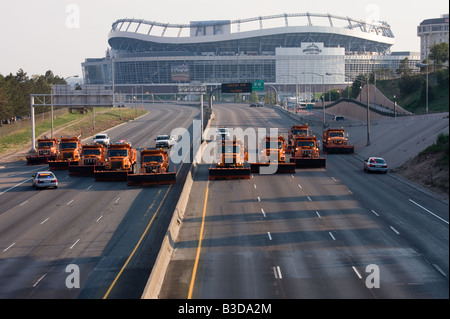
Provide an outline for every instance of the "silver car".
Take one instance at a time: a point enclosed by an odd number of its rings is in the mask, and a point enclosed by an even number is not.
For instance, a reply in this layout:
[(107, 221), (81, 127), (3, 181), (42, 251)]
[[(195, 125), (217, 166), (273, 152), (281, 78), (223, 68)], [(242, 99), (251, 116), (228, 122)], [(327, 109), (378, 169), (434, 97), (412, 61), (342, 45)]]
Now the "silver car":
[(383, 158), (379, 157), (370, 157), (364, 160), (364, 171), (369, 172), (381, 172), (386, 174), (388, 170), (388, 167), (386, 162)]
[(32, 186), (36, 189), (43, 188), (47, 188), (51, 187), (56, 188), (58, 187), (58, 181), (56, 177), (53, 172), (49, 171), (41, 171), (43, 172), (38, 172), (32, 175)]

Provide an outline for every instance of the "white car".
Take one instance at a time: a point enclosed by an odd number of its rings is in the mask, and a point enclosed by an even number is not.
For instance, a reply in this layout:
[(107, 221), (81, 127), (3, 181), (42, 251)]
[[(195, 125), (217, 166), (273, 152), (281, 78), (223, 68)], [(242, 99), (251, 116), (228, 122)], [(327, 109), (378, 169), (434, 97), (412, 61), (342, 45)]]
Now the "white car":
[(56, 188), (58, 187), (58, 181), (56, 177), (53, 172), (49, 171), (41, 171), (43, 172), (38, 172), (32, 175), (32, 186), (36, 189), (43, 188), (47, 188), (51, 187)]
[(379, 157), (370, 157), (364, 160), (364, 168), (363, 166), (364, 171), (369, 172), (380, 172), (386, 174), (388, 170), (388, 168), (387, 164), (383, 158)]
[(97, 134), (94, 138), (94, 143), (98, 143), (107, 146), (110, 144), (110, 137), (105, 133), (100, 133), (102, 134)]
[(176, 144), (176, 141), (175, 136), (167, 135), (158, 135), (156, 139), (154, 140), (156, 141), (155, 146), (157, 148), (161, 148), (165, 147), (170, 148)]

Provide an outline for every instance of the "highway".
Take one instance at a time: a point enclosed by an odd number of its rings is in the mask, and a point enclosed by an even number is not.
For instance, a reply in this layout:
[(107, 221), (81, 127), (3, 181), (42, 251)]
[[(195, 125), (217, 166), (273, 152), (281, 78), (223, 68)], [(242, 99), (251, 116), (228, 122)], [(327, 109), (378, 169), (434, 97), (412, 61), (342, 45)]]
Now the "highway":
[[(256, 299), (339, 298), (419, 298), (448, 298), (449, 250), (448, 201), (443, 201), (413, 184), (390, 174), (365, 174), (362, 169), (362, 160), (356, 155), (326, 155), (327, 169), (297, 169), (295, 174), (260, 175), (255, 173), (248, 180), (208, 180), (208, 163), (199, 166), (180, 231), (159, 298), (188, 298), (197, 299), (220, 298), (230, 299), (247, 298)], [(212, 127), (246, 127), (278, 128), (284, 135), (293, 121), (283, 113), (270, 107), (250, 108), (246, 105), (215, 105)], [(316, 135), (321, 136), (320, 131), (316, 126)]]
[[(0, 299), (29, 298), (140, 298), (174, 209), (189, 169), (189, 164), (170, 165), (177, 173), (177, 183), (171, 186), (141, 187), (127, 187), (126, 182), (95, 182), (94, 177), (70, 177), (67, 171), (56, 171), (59, 182), (59, 189), (35, 190), (31, 187), (31, 176), (35, 171), (48, 169), (48, 165), (26, 166), (24, 162), (0, 164)], [(130, 142), (137, 149), (154, 147), (154, 138), (159, 134), (167, 134), (177, 127), (192, 129), (193, 120), (200, 117), (199, 107), (165, 104), (151, 104), (143, 106), (150, 112), (144, 116), (108, 131), (113, 143), (123, 139)]]

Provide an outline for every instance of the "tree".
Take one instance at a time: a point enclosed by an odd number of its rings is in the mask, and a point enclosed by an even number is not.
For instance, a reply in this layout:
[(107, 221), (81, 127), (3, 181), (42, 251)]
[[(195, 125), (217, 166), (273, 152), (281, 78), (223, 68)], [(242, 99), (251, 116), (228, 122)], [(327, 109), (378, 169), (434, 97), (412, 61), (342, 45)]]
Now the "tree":
[(397, 75), (402, 76), (408, 76), (412, 74), (412, 70), (409, 66), (409, 58), (404, 58), (406, 59), (401, 60), (399, 64), (399, 68), (396, 71)]
[(363, 74), (359, 74), (355, 80), (354, 81), (351, 87), (351, 97), (353, 98), (357, 98), (360, 93), (361, 90), (360, 87), (364, 87), (365, 84), (367, 80), (367, 76)]
[(434, 61), (434, 65), (439, 68), (446, 62), (449, 60), (449, 45), (446, 41), (441, 43), (430, 46), (430, 51), (429, 58)]

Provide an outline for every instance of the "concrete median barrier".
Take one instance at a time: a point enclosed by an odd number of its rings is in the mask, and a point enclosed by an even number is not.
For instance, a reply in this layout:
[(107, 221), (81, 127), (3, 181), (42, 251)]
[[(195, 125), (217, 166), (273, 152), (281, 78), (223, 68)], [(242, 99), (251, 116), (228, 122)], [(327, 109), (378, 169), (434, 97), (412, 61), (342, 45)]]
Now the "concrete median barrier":
[[(141, 299), (158, 299), (167, 269), (169, 265), (174, 249), (175, 244), (181, 227), (194, 179), (197, 171), (198, 165), (194, 160), (187, 175), (185, 183), (172, 217), (171, 221), (167, 230), (162, 244), (156, 260), (149, 278), (142, 294)], [(198, 151), (194, 158), (201, 158), (201, 153), (207, 142), (204, 141)], [(215, 117), (211, 113), (211, 117), (205, 129), (209, 128), (211, 120)]]

